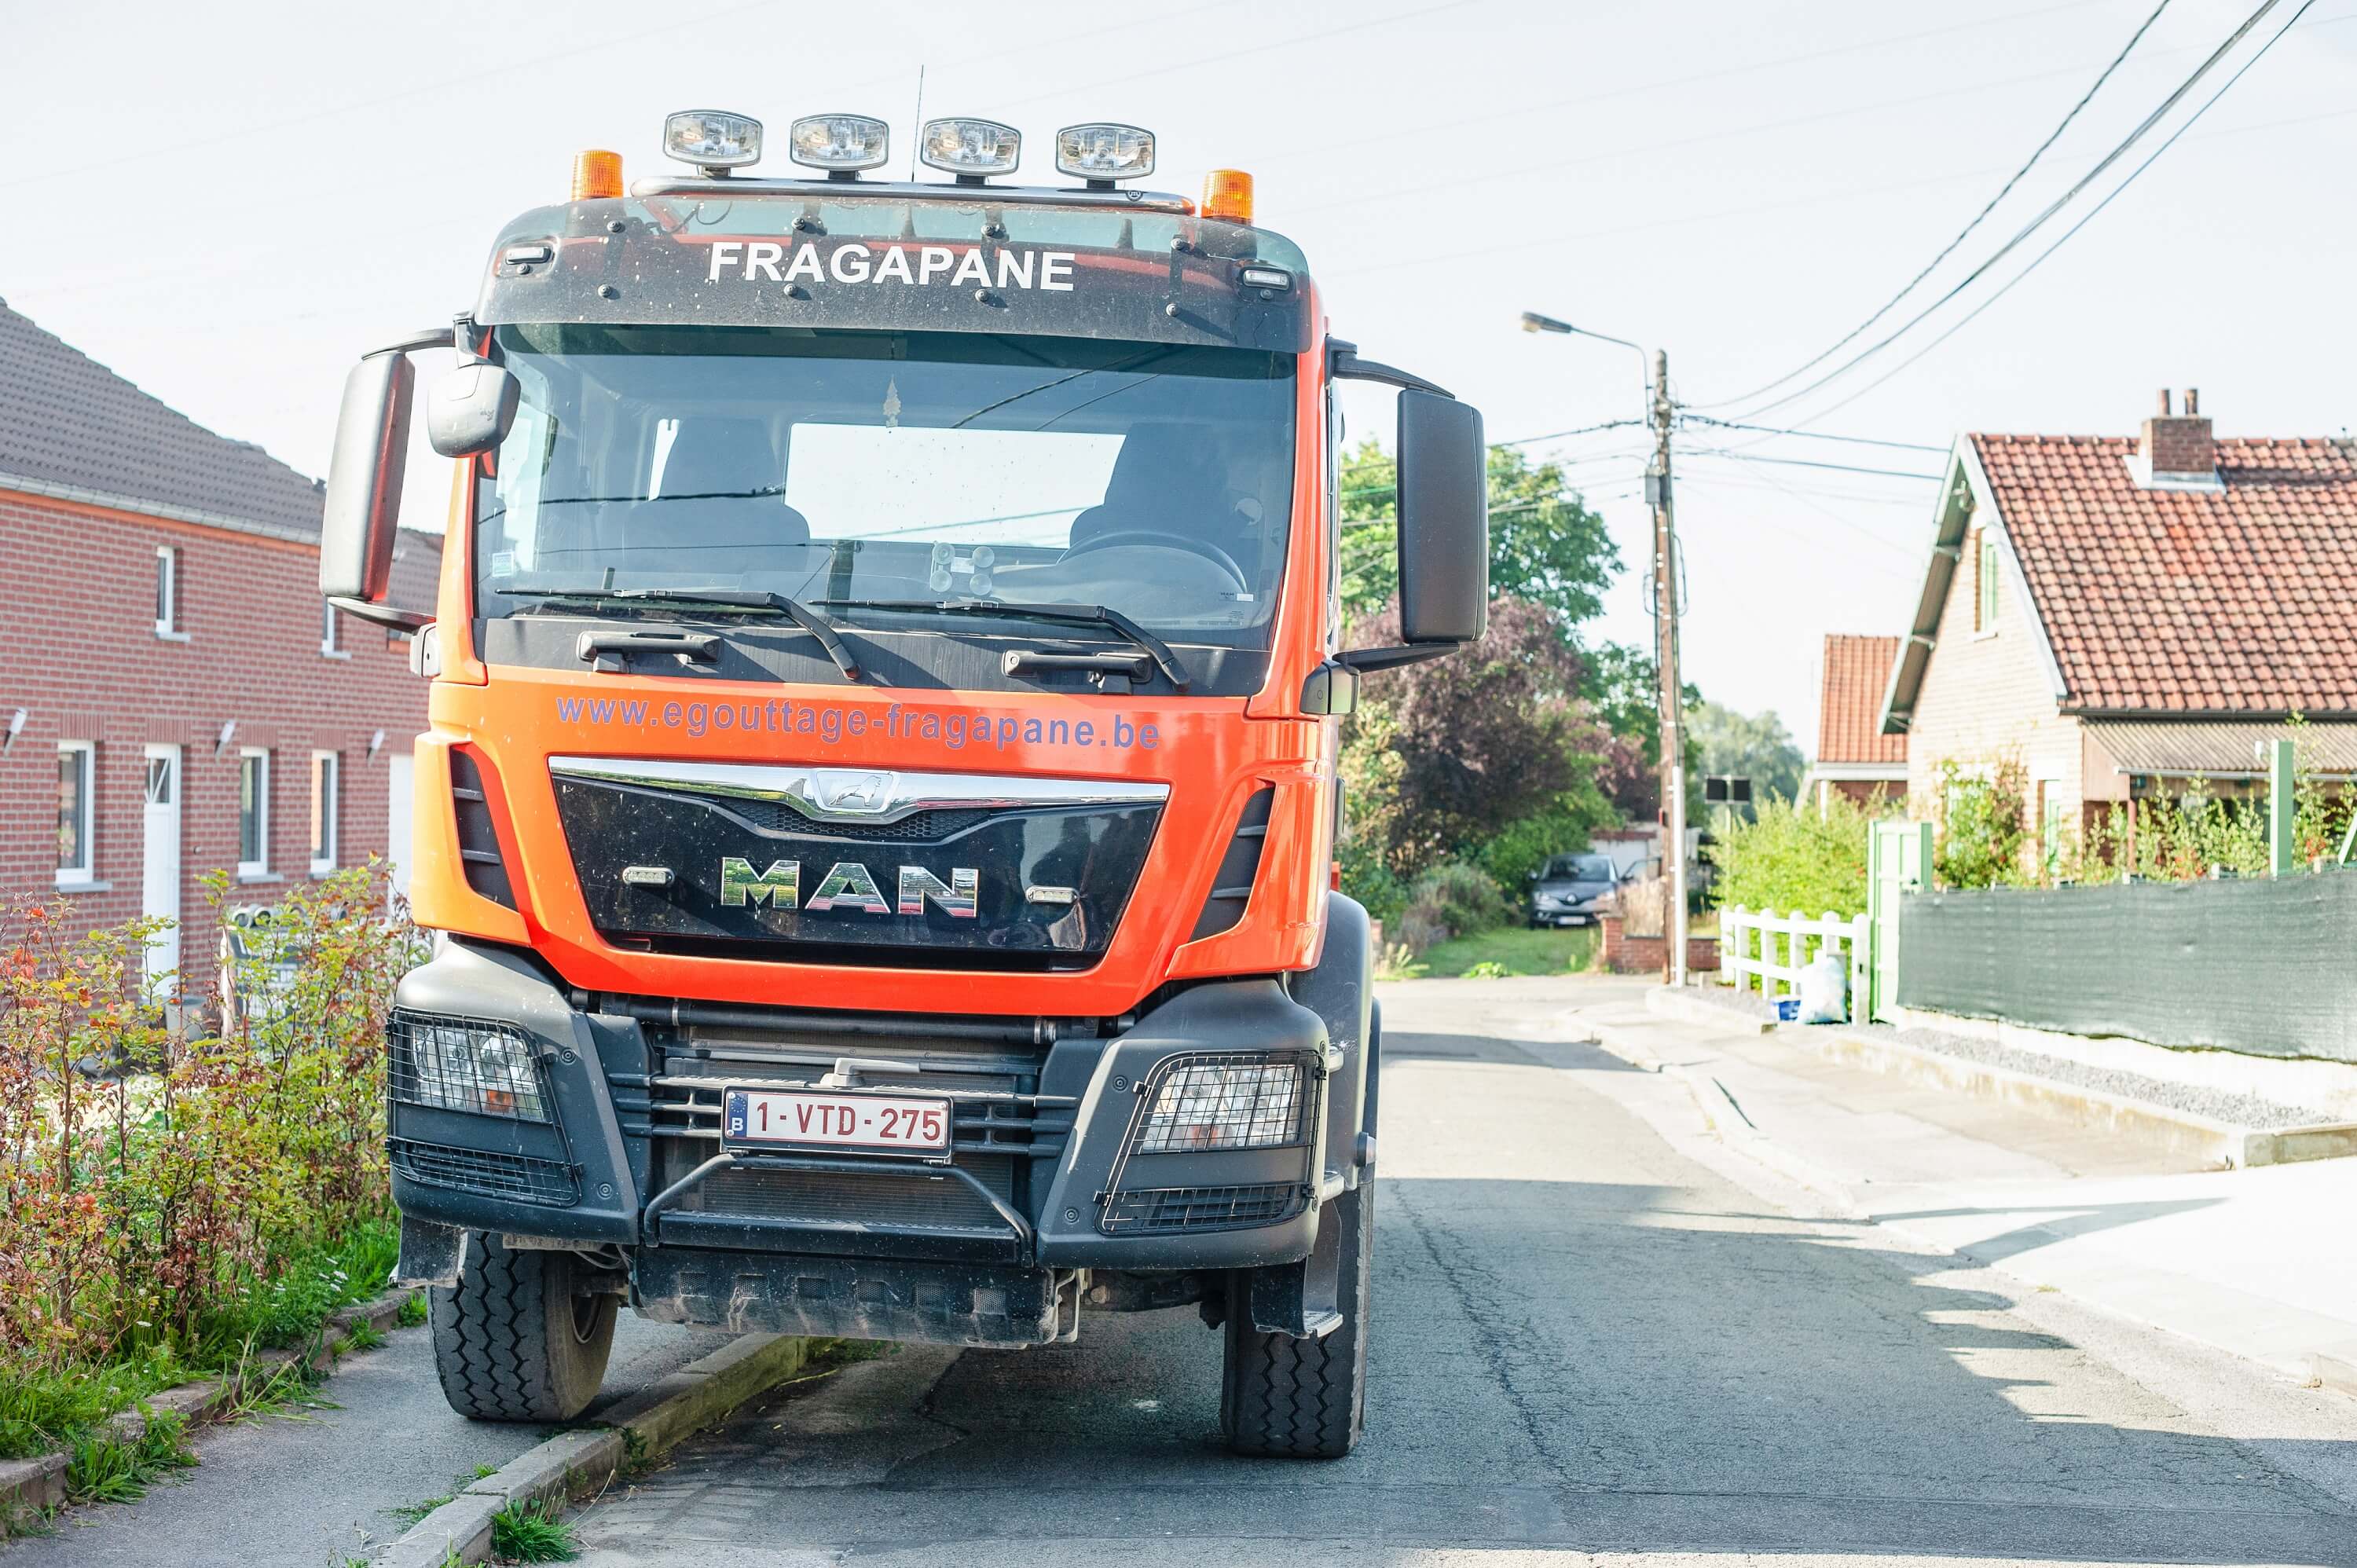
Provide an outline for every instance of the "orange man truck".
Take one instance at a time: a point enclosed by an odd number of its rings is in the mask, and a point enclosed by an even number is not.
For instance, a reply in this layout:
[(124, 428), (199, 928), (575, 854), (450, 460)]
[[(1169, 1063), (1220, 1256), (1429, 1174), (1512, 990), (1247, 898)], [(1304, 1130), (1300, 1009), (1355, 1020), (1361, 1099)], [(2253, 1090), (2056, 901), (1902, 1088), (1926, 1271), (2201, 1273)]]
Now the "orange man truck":
[[(543, 1423), (576, 1415), (599, 1385), (617, 1312), (722, 1328), (1013, 1348), (1072, 1340), (1083, 1314), (1194, 1306), (1224, 1337), (1223, 1425), (1241, 1453), (1333, 1457), (1362, 1425), (1381, 1047), (1365, 911), (1332, 888), (1338, 725), (1366, 671), (1444, 654), (1481, 635), (1488, 591), (1482, 427), (1475, 410), (1331, 337), (1301, 252), (1252, 220), (1249, 178), (1222, 170), (1200, 204), (1130, 185), (1154, 167), (1150, 134), (1107, 124), (1058, 133), (1058, 187), (1014, 185), (1020, 134), (984, 120), (930, 122), (920, 152), (940, 179), (882, 180), (888, 128), (862, 115), (812, 115), (790, 131), (796, 178), (753, 177), (760, 124), (716, 111), (671, 117), (665, 148), (689, 169), (623, 189), (619, 157), (583, 154), (570, 200), (523, 213), (498, 237), (468, 315), (364, 357), (345, 386), (326, 508), (320, 586), (343, 610), (410, 631), (432, 718), (416, 748), (412, 908), (436, 951), (401, 983), (390, 1021), (390, 1154), (405, 1280), (429, 1283), (440, 1381), (458, 1412)], [(1400, 646), (1339, 648), (1335, 381), (1354, 376), (1396, 386)], [(415, 379), (410, 353), (436, 347), (459, 360), (426, 392), (428, 438), (457, 467), (436, 616), (384, 603)]]

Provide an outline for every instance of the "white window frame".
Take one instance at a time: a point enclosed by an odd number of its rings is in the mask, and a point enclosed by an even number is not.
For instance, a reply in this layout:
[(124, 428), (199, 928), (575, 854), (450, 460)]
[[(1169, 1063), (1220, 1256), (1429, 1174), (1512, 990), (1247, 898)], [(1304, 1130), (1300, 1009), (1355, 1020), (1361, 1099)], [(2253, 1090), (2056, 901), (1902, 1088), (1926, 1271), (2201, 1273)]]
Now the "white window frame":
[[(314, 876), (324, 875), (336, 870), (340, 851), (339, 839), (342, 771), (340, 753), (320, 747), (310, 752), (313, 824), (309, 870)], [(325, 829), (325, 856), (320, 855), (320, 827), (323, 821)], [(323, 778), (326, 783), (324, 793), (321, 788)]]
[(189, 634), (179, 627), (180, 597), (178, 591), (179, 546), (159, 544), (156, 549), (160, 605), (154, 629), (157, 639), (183, 642), (189, 640)]
[[(247, 746), (239, 750), (238, 807), (239, 860), (236, 873), (240, 880), (260, 880), (271, 877), (269, 863), (271, 823), (272, 753), (265, 747)], [(244, 858), (242, 789), (244, 768), (249, 758), (259, 760), (258, 788), (256, 791), (257, 844), (260, 858), (250, 861)]]
[(333, 603), (323, 598), (323, 615), (319, 652), (324, 658), (348, 660), (351, 657), (350, 650), (340, 648), (339, 642), (339, 625), (340, 613)]
[(1996, 538), (1985, 528), (1978, 531), (1974, 572), (1975, 610), (1975, 636), (1992, 637), (1997, 634), (2001, 616), (2002, 563)]
[(56, 870), (55, 885), (61, 888), (78, 888), (96, 886), (95, 836), (97, 769), (95, 743), (88, 740), (61, 740), (57, 747), (60, 757), (76, 756), (81, 757), (80, 814), (76, 835), (82, 863), (73, 866), (59, 865)]

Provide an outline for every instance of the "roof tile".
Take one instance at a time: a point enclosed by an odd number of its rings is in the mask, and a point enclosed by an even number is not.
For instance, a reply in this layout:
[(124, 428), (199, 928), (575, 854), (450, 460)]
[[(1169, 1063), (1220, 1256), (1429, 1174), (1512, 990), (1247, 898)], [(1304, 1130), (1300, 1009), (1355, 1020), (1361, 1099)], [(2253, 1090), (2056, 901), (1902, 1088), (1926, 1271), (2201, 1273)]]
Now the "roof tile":
[(1829, 633), (1825, 638), (1816, 760), (1823, 762), (1904, 764), (1907, 757), (1906, 736), (1880, 734), (1880, 709), (1900, 640), (1896, 638)]
[(2139, 489), (2126, 465), (2136, 446), (2132, 438), (1974, 435), (1973, 441), (2064, 679), (2067, 707), (2090, 712), (2147, 710), (2357, 713), (2357, 646), (2346, 607), (2357, 599), (2357, 443), (2342, 439), (2220, 438), (2215, 445), (2222, 490), (2181, 491)]

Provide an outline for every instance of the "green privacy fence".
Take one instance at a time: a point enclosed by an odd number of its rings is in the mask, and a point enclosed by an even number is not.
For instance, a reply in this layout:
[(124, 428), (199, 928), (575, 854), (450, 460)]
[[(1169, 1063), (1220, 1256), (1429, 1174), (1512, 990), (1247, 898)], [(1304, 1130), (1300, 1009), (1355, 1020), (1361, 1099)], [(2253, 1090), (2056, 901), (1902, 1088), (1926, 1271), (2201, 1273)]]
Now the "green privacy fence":
[(1898, 923), (1905, 958), (1896, 983), (1900, 1005), (2084, 1035), (2118, 1035), (2171, 1047), (2219, 1048), (2254, 1055), (2357, 1059), (2357, 873), (2331, 871), (2274, 879), (1910, 894), (1901, 899)]

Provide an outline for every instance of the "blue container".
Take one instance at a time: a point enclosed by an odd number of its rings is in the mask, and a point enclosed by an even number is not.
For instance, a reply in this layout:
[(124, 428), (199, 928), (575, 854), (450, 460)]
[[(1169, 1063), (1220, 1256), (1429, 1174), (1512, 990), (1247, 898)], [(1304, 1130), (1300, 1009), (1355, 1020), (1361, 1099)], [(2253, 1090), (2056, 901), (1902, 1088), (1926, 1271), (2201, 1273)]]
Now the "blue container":
[(1801, 1000), (1796, 996), (1775, 999), (1771, 1002), (1777, 1022), (1781, 1024), (1797, 1023), (1800, 1015)]

